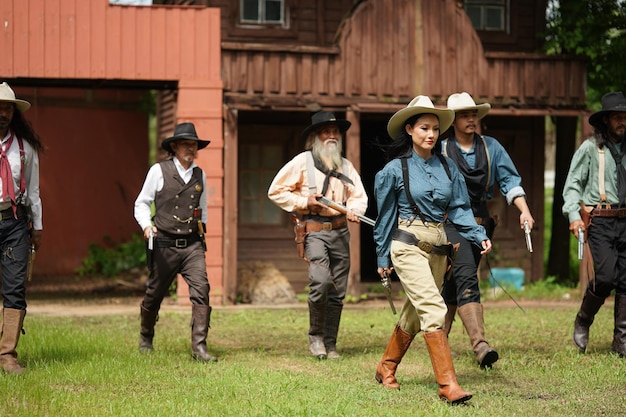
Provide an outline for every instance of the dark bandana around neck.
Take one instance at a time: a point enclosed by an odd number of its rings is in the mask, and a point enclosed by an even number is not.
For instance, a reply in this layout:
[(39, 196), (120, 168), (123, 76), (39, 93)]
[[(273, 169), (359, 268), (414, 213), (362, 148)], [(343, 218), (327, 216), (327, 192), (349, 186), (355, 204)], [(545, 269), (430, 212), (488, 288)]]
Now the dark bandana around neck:
[(469, 196), (471, 201), (475, 204), (482, 201), (486, 191), (487, 183), (487, 174), (488, 170), (486, 150), (481, 137), (476, 134), (474, 136), (475, 158), (475, 168), (473, 169), (469, 166), (457, 144), (456, 137), (452, 135), (448, 140), (446, 150), (447, 156), (453, 160), (465, 178)]

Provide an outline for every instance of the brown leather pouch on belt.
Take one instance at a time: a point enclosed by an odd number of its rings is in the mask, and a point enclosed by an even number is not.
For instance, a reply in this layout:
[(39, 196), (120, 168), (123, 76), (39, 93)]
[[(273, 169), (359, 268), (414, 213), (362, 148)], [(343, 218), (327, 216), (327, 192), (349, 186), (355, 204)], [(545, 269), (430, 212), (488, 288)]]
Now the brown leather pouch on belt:
[(301, 221), (301, 219), (294, 214), (292, 218), (294, 225), (295, 240), (297, 249), (298, 256), (306, 261), (305, 253), (305, 249), (304, 245), (307, 233), (306, 234), (306, 230), (305, 223)]

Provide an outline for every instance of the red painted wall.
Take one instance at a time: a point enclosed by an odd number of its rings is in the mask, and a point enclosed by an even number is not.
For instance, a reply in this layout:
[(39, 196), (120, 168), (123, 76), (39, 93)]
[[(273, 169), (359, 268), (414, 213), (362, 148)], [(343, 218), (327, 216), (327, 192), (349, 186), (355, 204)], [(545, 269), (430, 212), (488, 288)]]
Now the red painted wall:
[(87, 254), (89, 243), (101, 242), (105, 235), (116, 241), (128, 240), (131, 234), (140, 230), (133, 217), (133, 205), (147, 172), (149, 152), (147, 114), (139, 110), (142, 91), (33, 88), (15, 88), (16, 95), (31, 102), (32, 107), (24, 114), (41, 137), (46, 149), (40, 157), (40, 186), (42, 199), (44, 232), (42, 246), (37, 254), (34, 276), (72, 274)]

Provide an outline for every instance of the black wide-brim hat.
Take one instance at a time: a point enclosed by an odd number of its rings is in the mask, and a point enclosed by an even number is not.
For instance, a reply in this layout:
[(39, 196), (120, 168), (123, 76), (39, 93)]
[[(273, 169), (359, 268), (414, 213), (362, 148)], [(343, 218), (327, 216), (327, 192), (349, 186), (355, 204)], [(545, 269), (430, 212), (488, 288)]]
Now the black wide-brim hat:
[(597, 128), (604, 126), (603, 116), (611, 112), (626, 112), (626, 99), (621, 91), (619, 92), (612, 92), (605, 94), (602, 98), (602, 109), (589, 117), (589, 124)]
[(161, 147), (168, 152), (172, 154), (174, 153), (171, 147), (171, 143), (177, 140), (194, 140), (198, 142), (198, 150), (202, 149), (209, 145), (210, 140), (199, 139), (196, 132), (194, 124), (190, 122), (179, 123), (175, 128), (174, 135), (163, 140)]
[(301, 138), (306, 139), (311, 132), (325, 125), (331, 124), (335, 124), (339, 126), (339, 130), (344, 133), (348, 130), (352, 123), (343, 119), (337, 119), (334, 114), (334, 113), (326, 111), (320, 111), (312, 115), (312, 124), (301, 132)]

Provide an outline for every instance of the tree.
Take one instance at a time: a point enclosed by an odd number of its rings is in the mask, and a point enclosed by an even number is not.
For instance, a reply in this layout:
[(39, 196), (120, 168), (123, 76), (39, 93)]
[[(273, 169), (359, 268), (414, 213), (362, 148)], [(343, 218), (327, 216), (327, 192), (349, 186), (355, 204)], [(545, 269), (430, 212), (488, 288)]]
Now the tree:
[[(587, 58), (587, 106), (593, 110), (599, 110), (602, 95), (610, 91), (624, 91), (626, 87), (626, 68), (624, 64), (626, 56), (626, 0), (549, 0), (546, 16), (547, 22), (545, 52), (549, 54), (558, 54), (582, 56)], [(556, 170), (550, 250), (546, 274), (556, 276), (559, 282), (567, 284), (576, 284), (575, 279), (568, 273), (571, 259), (569, 248), (570, 235), (567, 231), (567, 221), (560, 212), (563, 202), (561, 195), (570, 161), (575, 149), (575, 136), (576, 122), (567, 118), (559, 118), (557, 129)]]
[(626, 59), (626, 1), (622, 0), (549, 0), (546, 14), (547, 20), (547, 25), (545, 51), (549, 54), (567, 54), (588, 57), (587, 71), (588, 75), (587, 103), (591, 109), (600, 109), (600, 97), (608, 91), (626, 91), (626, 67), (624, 63)]

